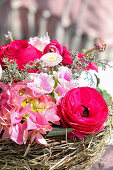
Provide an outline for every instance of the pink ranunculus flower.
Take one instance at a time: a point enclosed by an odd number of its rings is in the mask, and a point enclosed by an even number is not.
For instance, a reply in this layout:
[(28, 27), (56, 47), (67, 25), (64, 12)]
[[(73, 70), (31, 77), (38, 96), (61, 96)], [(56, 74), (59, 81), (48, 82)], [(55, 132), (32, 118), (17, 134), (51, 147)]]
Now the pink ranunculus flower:
[(14, 60), (12, 59), (16, 60), (17, 66), (18, 64), (19, 69), (23, 69), (26, 64), (30, 62), (31, 62), (31, 65), (33, 61), (37, 59), (40, 59), (42, 55), (41, 51), (40, 51), (30, 44), (25, 40), (15, 40), (13, 41), (8, 44), (6, 44), (0, 47), (0, 62), (3, 67), (4, 64), (3, 57), (12, 60)]
[(69, 134), (71, 138), (72, 137), (75, 135), (79, 137), (79, 138), (83, 138), (83, 134), (89, 134), (94, 133), (103, 129), (104, 127), (104, 125), (103, 125), (107, 118), (108, 114), (108, 108), (106, 103), (104, 99), (100, 93), (96, 89), (88, 87), (78, 87), (80, 88), (75, 88), (69, 91), (61, 100), (58, 106), (58, 116), (59, 116), (64, 127), (75, 129)]
[(62, 61), (63, 65), (71, 65), (72, 63), (72, 59), (70, 55), (70, 52), (68, 51), (66, 46), (61, 46), (61, 45), (57, 40), (53, 40), (45, 47), (44, 52), (44, 54), (49, 53), (56, 53), (61, 55), (63, 59)]
[(63, 46), (63, 54), (62, 55), (63, 59), (62, 63), (64, 66), (68, 65), (72, 65), (73, 61), (71, 57), (71, 53), (70, 55), (71, 51), (66, 49), (68, 48), (65, 46)]
[(52, 40), (45, 48), (44, 50), (44, 54), (49, 53), (51, 52), (60, 54), (61, 56), (63, 53), (63, 48), (60, 43), (56, 40)]

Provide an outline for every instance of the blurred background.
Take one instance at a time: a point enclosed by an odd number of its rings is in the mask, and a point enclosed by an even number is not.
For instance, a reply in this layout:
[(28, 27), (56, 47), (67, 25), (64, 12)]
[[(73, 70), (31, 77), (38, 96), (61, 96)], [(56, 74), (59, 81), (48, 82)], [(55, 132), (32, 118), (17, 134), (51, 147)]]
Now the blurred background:
[[(93, 48), (93, 43), (95, 38), (100, 38), (107, 43), (107, 47), (106, 51), (97, 55), (97, 59), (105, 59), (105, 62), (113, 64), (113, 0), (55, 0), (0, 0), (0, 45), (3, 45), (5, 42), (4, 34), (7, 34), (8, 31), (12, 32), (14, 39), (20, 39), (25, 40), (23, 39), (29, 40), (29, 38), (37, 36), (39, 37), (44, 36), (47, 31), (51, 40), (56, 39), (63, 45), (67, 45), (68, 49), (72, 49), (81, 52), (81, 49), (89, 49)], [(113, 149), (110, 148), (109, 152), (105, 152), (105, 155), (103, 159), (105, 163), (101, 162), (93, 166), (91, 170), (100, 170), (106, 169), (111, 167), (113, 170)], [(108, 86), (111, 85), (110, 88), (111, 90), (113, 86), (111, 82), (112, 80), (112, 73), (109, 69), (106, 78), (106, 82)]]
[(93, 47), (93, 43), (95, 38), (99, 37), (106, 42), (107, 46), (106, 52), (99, 54), (99, 58), (106, 59), (108, 62), (113, 60), (113, 4), (113, 0), (93, 0), (95, 1), (87, 0), (0, 0), (0, 45), (5, 44), (4, 34), (7, 34), (8, 30), (12, 32), (15, 39), (29, 39), (29, 37), (40, 36), (38, 37), (44, 36), (47, 31), (51, 39), (56, 39), (64, 45), (67, 45), (68, 49), (72, 49), (80, 52), (84, 48), (89, 49)]

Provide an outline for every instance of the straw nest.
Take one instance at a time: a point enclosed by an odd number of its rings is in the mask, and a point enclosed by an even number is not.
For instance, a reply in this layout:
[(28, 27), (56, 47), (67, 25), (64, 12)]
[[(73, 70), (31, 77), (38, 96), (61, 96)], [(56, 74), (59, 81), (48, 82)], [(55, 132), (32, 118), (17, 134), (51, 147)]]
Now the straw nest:
[(59, 169), (62, 170), (73, 170), (77, 169), (82, 170), (87, 168), (91, 166), (95, 161), (99, 160), (101, 156), (105, 149), (105, 145), (106, 145), (110, 136), (112, 126), (113, 118), (112, 111), (113, 113), (113, 106), (110, 106), (109, 110), (110, 110), (109, 116), (107, 121), (105, 124), (105, 129), (101, 131), (94, 134), (88, 135), (85, 136), (83, 141), (77, 138), (72, 139), (74, 140), (66, 140), (66, 136), (47, 138), (48, 145), (46, 147), (33, 143), (31, 146), (27, 145), (18, 145), (14, 143), (10, 140), (6, 140), (4, 141), (0, 140), (0, 169), (3, 169), (8, 170), (6, 169), (15, 170), (22, 170), (26, 169), (31, 170), (55, 170)]

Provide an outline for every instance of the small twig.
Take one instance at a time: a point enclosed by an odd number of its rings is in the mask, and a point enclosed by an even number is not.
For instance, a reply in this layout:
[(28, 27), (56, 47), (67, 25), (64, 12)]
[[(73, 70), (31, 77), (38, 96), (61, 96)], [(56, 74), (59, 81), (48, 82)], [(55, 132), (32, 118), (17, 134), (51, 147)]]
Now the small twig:
[(30, 146), (32, 145), (30, 144), (28, 144), (27, 148), (24, 154), (24, 157), (28, 154)]

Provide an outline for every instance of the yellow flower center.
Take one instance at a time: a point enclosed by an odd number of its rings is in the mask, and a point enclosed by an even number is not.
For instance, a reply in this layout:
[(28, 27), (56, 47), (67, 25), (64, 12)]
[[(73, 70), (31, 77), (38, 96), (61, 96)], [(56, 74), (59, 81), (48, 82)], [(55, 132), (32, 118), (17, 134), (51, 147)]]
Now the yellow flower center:
[(37, 100), (35, 99), (26, 98), (28, 99), (24, 99), (21, 104), (22, 107), (25, 107), (27, 105), (31, 105), (31, 111), (38, 112), (36, 113), (41, 113), (44, 109), (45, 111), (45, 105), (44, 107), (43, 103), (39, 103), (37, 107)]
[(55, 60), (53, 61), (57, 60), (57, 56), (52, 56), (48, 58), (51, 60)]
[(41, 87), (38, 89), (43, 90), (43, 88)]

